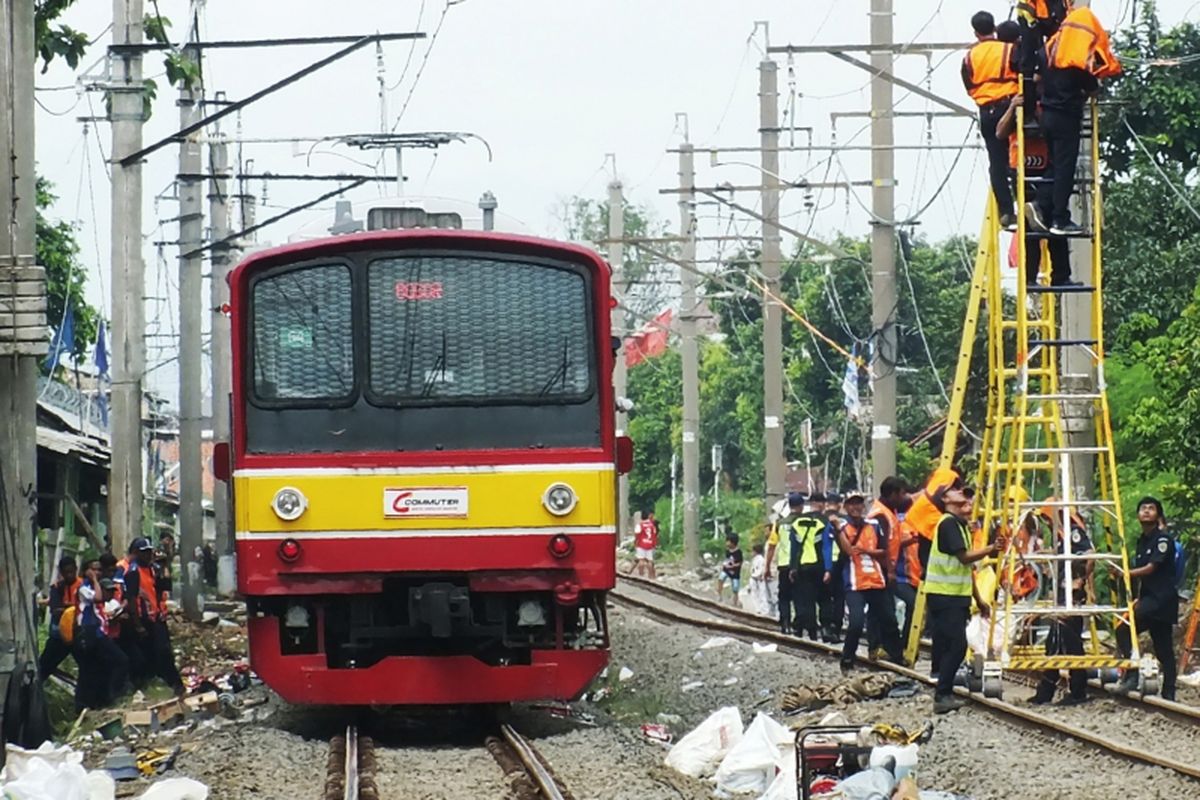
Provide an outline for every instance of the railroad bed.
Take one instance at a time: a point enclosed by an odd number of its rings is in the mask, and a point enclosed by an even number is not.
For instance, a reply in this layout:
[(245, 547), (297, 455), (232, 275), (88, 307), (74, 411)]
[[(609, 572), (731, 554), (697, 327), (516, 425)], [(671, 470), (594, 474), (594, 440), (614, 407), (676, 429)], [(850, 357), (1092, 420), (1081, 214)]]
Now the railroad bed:
[[(1187, 787), (1180, 796), (1196, 796), (1199, 792), (1200, 765), (1195, 757), (1200, 751), (1200, 716), (1194, 708), (1158, 700), (1149, 704), (1135, 698), (1104, 695), (1078, 707), (1034, 706), (1021, 702), (999, 702), (972, 695), (973, 704), (954, 714), (936, 718), (938, 729), (960, 726), (965, 718), (970, 720), (970, 729), (987, 741), (994, 730), (997, 741), (1018, 750), (1032, 750), (1030, 764), (1041, 763), (1046, 754), (1037, 752), (1050, 745), (1062, 754), (1074, 751), (1125, 761), (1124, 771), (1147, 768), (1161, 780), (1165, 771), (1174, 775), (1169, 783)], [(623, 578), (612, 598), (620, 604), (659, 619), (738, 637), (746, 641), (773, 642), (791, 653), (803, 652), (822, 656), (827, 682), (836, 682), (838, 648), (779, 634), (775, 622), (668, 586)], [(927, 669), (919, 672), (880, 662), (876, 666), (928, 684)], [(912, 701), (919, 705), (905, 710), (929, 718), (932, 706), (929, 693)], [(1033, 693), (1029, 688), (1008, 680), (1004, 690), (1010, 701)], [(1120, 774), (1121, 770), (1109, 762), (1097, 774)], [(971, 792), (971, 785), (939, 787)], [(1061, 796), (1102, 796), (1080, 792)], [(953, 761), (956, 757), (953, 752), (945, 754)], [(923, 757), (922, 776), (927, 772)]]
[[(373, 738), (362, 732), (357, 724), (351, 724), (330, 742), (323, 800), (379, 800), (384, 797), (407, 797), (426, 796), (422, 792), (434, 791), (436, 787), (421, 787), (406, 782), (411, 773), (402, 765), (391, 760), (389, 748), (377, 748)], [(511, 724), (495, 721), (481, 724), (478, 750), (493, 760), (502, 789), (492, 796), (514, 800), (576, 800), (548, 762), (531, 742), (520, 734)], [(444, 786), (445, 796), (450, 797), (454, 789)], [(381, 791), (380, 783), (390, 788)]]

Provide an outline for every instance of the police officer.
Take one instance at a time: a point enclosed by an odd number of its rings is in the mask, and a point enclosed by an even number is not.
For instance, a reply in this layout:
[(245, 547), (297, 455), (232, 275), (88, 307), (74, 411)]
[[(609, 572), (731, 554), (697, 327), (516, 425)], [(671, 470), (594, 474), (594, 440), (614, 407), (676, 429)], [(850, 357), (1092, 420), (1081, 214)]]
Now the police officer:
[(969, 527), (973, 500), (960, 488), (953, 488), (944, 492), (941, 499), (946, 510), (935, 532), (925, 577), (929, 629), (932, 633), (933, 665), (937, 678), (933, 710), (939, 714), (951, 712), (965, 703), (953, 694), (955, 676), (965, 657), (967, 646), (966, 632), (973, 595), (983, 614), (990, 612), (987, 603), (980, 597), (974, 584), (972, 563), (999, 553), (1003, 545), (999, 538), (990, 546), (970, 550), (971, 537)]
[(148, 672), (159, 677), (179, 696), (184, 695), (184, 689), (175, 661), (166, 619), (166, 597), (160, 568), (155, 559), (155, 549), (146, 537), (138, 537), (131, 544), (130, 550), (135, 554), (124, 574), (124, 593), (131, 605), (131, 625), (139, 642)]
[(828, 525), (819, 508), (810, 500), (790, 525), (794, 542), (793, 555), (794, 568), (793, 579), (796, 602), (796, 615), (794, 631), (797, 636), (806, 635), (815, 642), (819, 637), (817, 606), (824, 582), (829, 575), (825, 567), (823, 551)]
[(773, 562), (778, 572), (778, 600), (780, 631), (785, 634), (792, 633), (793, 620), (799, 622), (799, 614), (792, 615), (796, 610), (796, 598), (793, 579), (793, 552), (795, 540), (788, 520), (803, 509), (805, 498), (801, 493), (789, 493), (788, 500), (788, 513), (786, 517), (777, 520), (767, 540), (766, 567), (765, 579), (769, 581)]
[(990, 184), (999, 210), (1001, 225), (1009, 229), (1017, 223), (1012, 195), (1008, 181), (1008, 153), (1007, 142), (996, 137), (996, 126), (1008, 105), (1008, 99), (1019, 92), (1016, 72), (1013, 66), (1014, 45), (996, 40), (996, 26), (993, 14), (980, 10), (971, 19), (977, 42), (965, 56), (962, 68), (962, 79), (967, 92), (979, 107), (979, 120), (980, 130), (988, 156)]
[(846, 558), (839, 545), (837, 535), (843, 523), (841, 516), (842, 498), (839, 493), (831, 492), (825, 495), (815, 494), (813, 500), (815, 507), (823, 501), (824, 511), (823, 515), (828, 524), (823, 545), (823, 557), (828, 578), (823, 580), (822, 589), (819, 601), (820, 620), (825, 642), (835, 644), (841, 643), (845, 616), (845, 586), (844, 581)]
[[(1082, 615), (1051, 619), (1046, 648), (1047, 655), (1084, 655), (1082, 635), (1084, 621)], [(1069, 546), (1071, 555), (1084, 555), (1095, 551), (1082, 520), (1076, 514), (1070, 514)], [(1071, 561), (1071, 588), (1074, 605), (1083, 605), (1087, 598), (1086, 586), (1093, 561)], [(1076, 705), (1087, 701), (1087, 671), (1082, 669), (1070, 670), (1069, 695), (1061, 701), (1061, 705)], [(1030, 703), (1047, 704), (1053, 699), (1058, 679), (1058, 670), (1045, 670)], [(1066, 561), (1057, 561), (1057, 605), (1064, 605), (1066, 593)], [(1061, 522), (1055, 514), (1052, 523), (1055, 529), (1056, 553), (1064, 553), (1064, 548)]]
[[(1142, 532), (1136, 547), (1135, 567), (1128, 572), (1128, 578), (1137, 579), (1138, 599), (1134, 605), (1137, 631), (1149, 633), (1162, 675), (1161, 694), (1164, 699), (1175, 700), (1177, 670), (1173, 644), (1173, 629), (1178, 617), (1178, 598), (1175, 577), (1175, 549), (1170, 532), (1164, 528), (1164, 516), (1161, 503), (1156, 497), (1148, 496), (1139, 500), (1137, 513)], [(1127, 659), (1133, 648), (1128, 625), (1119, 625), (1116, 631), (1119, 651)], [(1128, 672), (1118, 691), (1137, 690), (1138, 673), (1136, 669)], [(1113, 564), (1109, 569), (1118, 577), (1122, 571)]]

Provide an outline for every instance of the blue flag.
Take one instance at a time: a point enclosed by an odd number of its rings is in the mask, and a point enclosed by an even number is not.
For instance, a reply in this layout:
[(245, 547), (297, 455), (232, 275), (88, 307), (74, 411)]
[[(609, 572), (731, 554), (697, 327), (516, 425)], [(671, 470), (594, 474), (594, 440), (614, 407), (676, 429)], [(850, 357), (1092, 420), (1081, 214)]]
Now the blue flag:
[(73, 306), (68, 302), (61, 324), (54, 334), (48, 355), (43, 367), (46, 372), (52, 373), (59, 364), (60, 357), (65, 353), (71, 354), (74, 344), (74, 313)]
[(106, 338), (106, 326), (102, 319), (99, 323), (94, 359), (98, 371), (97, 394), (97, 400), (104, 428), (107, 429), (109, 421), (108, 414), (108, 404), (106, 390), (111, 381), (109, 374), (109, 362)]

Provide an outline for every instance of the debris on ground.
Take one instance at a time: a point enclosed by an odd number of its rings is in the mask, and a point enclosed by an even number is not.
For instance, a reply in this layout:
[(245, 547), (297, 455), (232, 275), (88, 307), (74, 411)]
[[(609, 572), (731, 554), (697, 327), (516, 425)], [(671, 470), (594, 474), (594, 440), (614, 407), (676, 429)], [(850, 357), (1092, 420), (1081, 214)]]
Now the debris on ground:
[(647, 723), (641, 726), (642, 735), (647, 739), (664, 744), (670, 744), (674, 738), (665, 724)]
[(6, 762), (0, 774), (0, 787), (5, 798), (18, 798), (22, 800), (111, 800), (115, 793), (115, 785), (110, 777), (102, 771), (86, 771), (82, 765), (84, 755), (66, 746), (56, 747), (49, 740), (33, 751), (10, 744), (5, 746)]
[(622, 667), (618, 674), (618, 681), (625, 682), (634, 677), (634, 672), (627, 667)]
[(764, 793), (782, 767), (784, 761), (794, 761), (794, 736), (791, 731), (764, 713), (759, 713), (744, 733), (738, 743), (731, 748), (720, 764), (713, 778), (719, 791), (735, 793), (744, 792)]
[(711, 638), (700, 646), (700, 650), (705, 650), (725, 647), (734, 644), (736, 640), (730, 637), (724, 636), (717, 636)]
[(823, 708), (831, 705), (844, 706), (870, 699), (879, 699), (887, 696), (899, 680), (894, 676), (881, 673), (872, 673), (833, 685), (798, 686), (788, 689), (781, 698), (781, 707), (784, 712), (790, 714)]
[(742, 739), (743, 729), (739, 708), (725, 707), (713, 713), (698, 726), (678, 741), (667, 754), (664, 764), (686, 775), (697, 777), (712, 772), (726, 755)]

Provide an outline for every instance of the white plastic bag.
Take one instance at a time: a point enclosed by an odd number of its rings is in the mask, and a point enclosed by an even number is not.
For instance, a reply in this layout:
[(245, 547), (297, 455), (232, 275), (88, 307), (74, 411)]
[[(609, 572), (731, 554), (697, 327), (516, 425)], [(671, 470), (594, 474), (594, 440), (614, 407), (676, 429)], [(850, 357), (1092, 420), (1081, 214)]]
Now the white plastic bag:
[(744, 733), (741, 739), (722, 760), (714, 778), (718, 789), (730, 792), (763, 792), (774, 778), (780, 759), (785, 756), (793, 738), (792, 733), (767, 715), (760, 712)]
[(713, 713), (698, 726), (678, 741), (667, 754), (664, 764), (682, 773), (695, 778), (713, 770), (733, 747), (737, 745), (744, 733), (740, 713), (737, 707), (725, 707)]
[(171, 778), (157, 782), (138, 798), (138, 800), (207, 800), (209, 793), (208, 787), (197, 781), (186, 778)]
[(793, 741), (778, 764), (780, 770), (771, 782), (760, 800), (798, 800), (798, 781), (794, 742)]
[(86, 770), (82, 766), (82, 755), (65, 746), (56, 748), (49, 742), (45, 742), (35, 750), (26, 750), (11, 744), (6, 746), (6, 764), (0, 778), (4, 798), (11, 800), (90, 800)]

